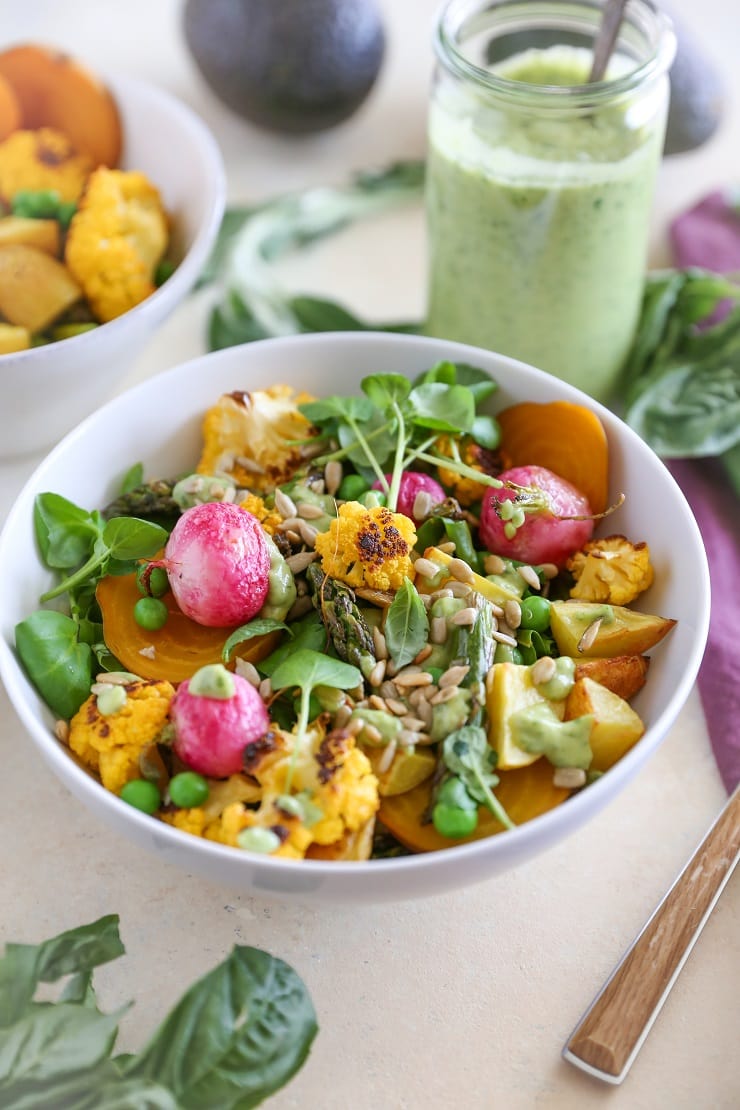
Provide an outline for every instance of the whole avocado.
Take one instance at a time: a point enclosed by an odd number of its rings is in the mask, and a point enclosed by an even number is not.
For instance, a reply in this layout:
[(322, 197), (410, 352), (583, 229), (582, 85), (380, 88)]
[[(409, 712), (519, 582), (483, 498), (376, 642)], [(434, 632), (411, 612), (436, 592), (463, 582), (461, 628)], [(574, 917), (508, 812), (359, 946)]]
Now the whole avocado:
[(368, 96), (380, 69), (385, 48), (385, 34), (376, 0), (186, 0), (183, 10), (183, 27), (186, 44), (201, 74), (216, 96), (235, 112), (266, 129), (295, 134), (326, 130), (350, 116)]

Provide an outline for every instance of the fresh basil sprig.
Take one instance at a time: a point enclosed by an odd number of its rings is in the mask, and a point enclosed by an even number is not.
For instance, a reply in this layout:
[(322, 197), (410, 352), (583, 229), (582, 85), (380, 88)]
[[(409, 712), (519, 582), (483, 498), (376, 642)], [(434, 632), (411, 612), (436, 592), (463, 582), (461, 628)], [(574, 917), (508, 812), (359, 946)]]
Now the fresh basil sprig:
[(420, 161), (398, 162), (378, 171), (358, 172), (348, 185), (317, 187), (248, 207), (227, 210), (214, 251), (201, 277), (201, 285), (216, 283), (220, 291), (209, 321), (209, 348), (214, 350), (271, 336), (306, 332), (359, 330), (420, 331), (420, 323), (367, 323), (334, 301), (308, 296), (292, 296), (280, 284), (272, 264), (286, 254), (320, 240), (361, 219), (397, 205), (421, 200), (425, 165)]
[[(198, 1110), (217, 1106), (221, 1110), (249, 1110), (280, 1089), (302, 1067), (318, 1029), (315, 1011), (304, 983), (288, 964), (255, 947), (235, 946), (225, 960), (190, 987), (140, 1053), (112, 1056), (120, 1020), (128, 1005), (109, 1015), (99, 1011), (92, 981), (94, 969), (126, 953), (119, 936), (117, 915), (108, 915), (89, 925), (67, 931), (38, 945), (8, 944), (0, 964), (0, 1104), (7, 1110), (39, 1110), (52, 1106), (70, 1110)], [(34, 1001), (40, 984), (57, 983), (67, 980), (56, 1001)]]
[(416, 588), (409, 579), (404, 579), (387, 611), (384, 629), (385, 637), (390, 656), (397, 668), (405, 666), (412, 661), (427, 642), (429, 627), (429, 621), (426, 608)]

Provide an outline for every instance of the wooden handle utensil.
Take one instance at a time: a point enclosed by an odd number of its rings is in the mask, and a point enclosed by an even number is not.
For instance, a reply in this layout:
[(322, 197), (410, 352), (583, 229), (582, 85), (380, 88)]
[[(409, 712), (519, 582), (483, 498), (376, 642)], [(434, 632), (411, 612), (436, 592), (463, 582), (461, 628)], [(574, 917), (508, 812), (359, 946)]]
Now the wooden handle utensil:
[(605, 1082), (619, 1084), (624, 1079), (704, 925), (732, 873), (740, 855), (740, 790), (738, 786), (694, 854), (573, 1031), (563, 1051), (564, 1059)]

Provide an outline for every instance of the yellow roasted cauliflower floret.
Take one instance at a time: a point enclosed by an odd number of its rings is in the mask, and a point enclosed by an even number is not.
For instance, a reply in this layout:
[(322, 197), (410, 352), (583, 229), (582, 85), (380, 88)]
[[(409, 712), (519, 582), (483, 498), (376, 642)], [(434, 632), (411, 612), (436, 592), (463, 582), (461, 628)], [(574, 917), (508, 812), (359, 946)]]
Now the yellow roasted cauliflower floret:
[(237, 774), (222, 780), (208, 779), (209, 794), (205, 802), (200, 806), (161, 812), (162, 821), (188, 833), (236, 847), (238, 834), (246, 825), (244, 818), (246, 807), (244, 803), (257, 803), (261, 797), (261, 789), (245, 775)]
[(214, 406), (207, 411), (203, 424), (204, 446), (197, 470), (201, 474), (228, 474), (241, 486), (247, 486), (259, 492), (269, 492), (290, 479), (309, 457), (304, 444), (293, 442), (312, 438), (313, 426), (298, 410), (298, 405), (315, 399), (307, 393), (295, 393), (292, 388), (284, 385), (275, 385), (251, 392), (237, 391), (222, 395)]
[(19, 130), (14, 132), (0, 144), (0, 195), (8, 202), (21, 190), (54, 190), (59, 194), (61, 201), (76, 202), (93, 167), (93, 160), (87, 155), (78, 153), (65, 135), (51, 128), (41, 128), (37, 130)]
[(355, 500), (340, 506), (337, 519), (332, 520), (328, 531), (316, 536), (315, 549), (321, 557), (322, 568), (327, 575), (339, 579), (355, 588), (362, 586), (385, 591), (399, 589), (405, 578), (413, 578), (413, 564), (410, 556), (417, 537), (413, 521), (405, 515), (391, 512), (387, 507), (366, 508)]
[(140, 680), (123, 686), (126, 696), (124, 704), (116, 712), (105, 715), (98, 710), (98, 698), (94, 693), (85, 701), (70, 722), (69, 747), (90, 769), (99, 774), (102, 784), (117, 795), (128, 781), (141, 777), (140, 758), (146, 749), (155, 742), (168, 718), (170, 703), (176, 691), (170, 682)]
[(272, 536), (278, 530), (283, 518), (275, 509), (270, 509), (259, 495), (250, 492), (239, 501), (239, 506), (255, 516), (267, 533)]
[[(449, 436), (438, 437), (435, 445), (438, 451), (452, 459), (456, 457), (455, 448), (460, 461), (483, 474), (495, 475), (502, 469), (492, 452), (482, 447), (469, 438), (458, 439), (454, 446)], [(489, 487), (467, 476), (440, 465), (438, 469), (439, 480), (457, 501), (464, 506), (468, 506), (481, 500)]]
[[(295, 735), (274, 729), (246, 766), (258, 781), (262, 791), (260, 808), (245, 812), (245, 827), (269, 828), (279, 836), (280, 842), (272, 855), (303, 859), (312, 844), (323, 846), (338, 844), (366, 827), (374, 818), (379, 806), (378, 784), (367, 756), (356, 746), (355, 737), (340, 729), (327, 733), (320, 717), (312, 725), (294, 753)], [(288, 812), (280, 804), (289, 787), (292, 795), (301, 801), (305, 816)]]
[(65, 249), (65, 261), (70, 271), (82, 287), (95, 317), (102, 322), (114, 319), (140, 303), (155, 291), (154, 278), (155, 270), (167, 248), (169, 233), (167, 216), (157, 189), (143, 172), (112, 170), (101, 166), (91, 174), (69, 228)]
[(648, 544), (641, 542), (633, 544), (621, 535), (614, 535), (590, 542), (568, 560), (567, 567), (576, 579), (569, 596), (582, 600), (608, 603), (622, 606), (627, 605), (652, 584), (654, 577)]

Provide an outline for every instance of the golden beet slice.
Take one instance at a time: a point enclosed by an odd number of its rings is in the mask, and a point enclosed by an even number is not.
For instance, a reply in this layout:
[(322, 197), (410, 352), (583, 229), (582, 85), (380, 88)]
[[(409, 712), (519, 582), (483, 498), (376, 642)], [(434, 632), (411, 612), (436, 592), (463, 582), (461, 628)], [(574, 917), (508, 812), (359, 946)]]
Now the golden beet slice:
[[(110, 651), (127, 671), (149, 679), (166, 679), (175, 684), (191, 677), (201, 666), (222, 661), (221, 652), (231, 630), (199, 625), (183, 614), (170, 591), (162, 599), (168, 609), (168, 620), (162, 628), (155, 631), (143, 629), (135, 620), (133, 612), (135, 604), (141, 597), (135, 574), (120, 576), (106, 576), (97, 585), (96, 596), (102, 612), (104, 639)], [(248, 640), (239, 645), (232, 656), (232, 669), (234, 655), (253, 662), (263, 659), (279, 642), (281, 633), (275, 632)]]
[(93, 73), (65, 53), (34, 44), (23, 44), (0, 52), (0, 77), (11, 88), (20, 107), (21, 126), (29, 130), (47, 126), (65, 133), (78, 151), (91, 155), (95, 163), (115, 167), (120, 160), (122, 141), (122, 127), (117, 105), (110, 91)]
[[(432, 786), (429, 779), (409, 792), (382, 798), (378, 818), (400, 842), (413, 851), (424, 852), (439, 850), (486, 837), (504, 831), (503, 827), (486, 808), (480, 807), (478, 825), (474, 833), (463, 839), (450, 839), (439, 835), (431, 822), (422, 825), (422, 819), (429, 806)], [(571, 791), (553, 785), (554, 767), (544, 757), (521, 769), (500, 772), (500, 783), (495, 789), (496, 796), (512, 820), (518, 825), (539, 816), (563, 802)]]

